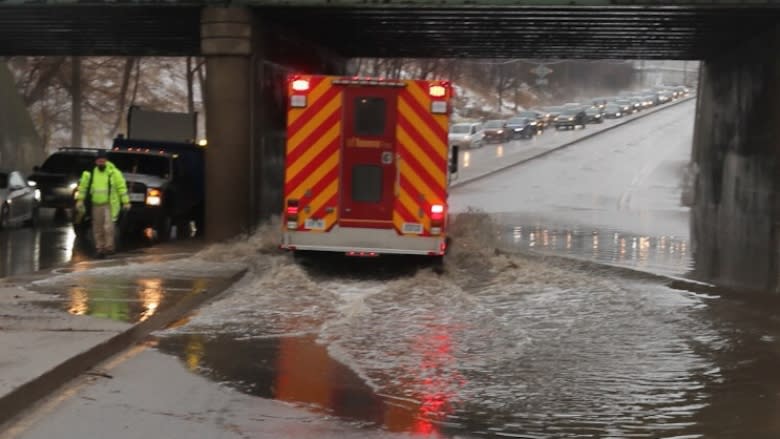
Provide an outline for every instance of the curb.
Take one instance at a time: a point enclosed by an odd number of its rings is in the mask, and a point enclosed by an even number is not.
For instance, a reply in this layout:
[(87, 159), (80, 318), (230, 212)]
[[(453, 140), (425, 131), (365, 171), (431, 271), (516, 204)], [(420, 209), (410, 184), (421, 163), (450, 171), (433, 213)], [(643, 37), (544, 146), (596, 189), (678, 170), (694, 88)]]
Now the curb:
[(170, 308), (152, 316), (148, 320), (135, 324), (106, 341), (67, 359), (55, 367), (0, 398), (0, 426), (4, 425), (56, 390), (95, 366), (141, 341), (153, 332), (164, 328), (210, 300), (215, 299), (243, 277), (248, 270), (244, 269), (221, 281), (203, 292), (185, 297)]
[(626, 125), (643, 118), (663, 111), (694, 99), (697, 97), (694, 95), (677, 101), (655, 109), (651, 111), (642, 113), (630, 119), (623, 120), (613, 125), (588, 134), (578, 139), (563, 144), (530, 157), (525, 158), (519, 161), (507, 164), (495, 169), (463, 181), (457, 181), (449, 186), (452, 189), (478, 181), (509, 169), (529, 162), (556, 152), (617, 128)]

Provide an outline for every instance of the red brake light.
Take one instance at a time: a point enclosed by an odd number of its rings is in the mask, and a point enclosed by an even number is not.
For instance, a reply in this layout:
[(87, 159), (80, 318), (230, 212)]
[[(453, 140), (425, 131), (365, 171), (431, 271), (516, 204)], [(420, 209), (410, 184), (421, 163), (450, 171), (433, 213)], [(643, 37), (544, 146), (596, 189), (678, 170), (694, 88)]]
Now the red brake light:
[(430, 217), (433, 222), (439, 222), (443, 220), (444, 216), (444, 206), (440, 204), (433, 204), (435, 205), (431, 205), (430, 211), (431, 213)]
[(292, 88), (294, 91), (298, 91), (300, 92), (309, 90), (310, 86), (310, 84), (308, 80), (304, 79), (297, 79), (292, 82)]
[(298, 206), (288, 206), (287, 209), (287, 215), (292, 216), (297, 215), (298, 213)]
[(446, 95), (446, 89), (444, 86), (440, 85), (431, 85), (429, 88), (429, 93), (431, 97), (445, 97)]

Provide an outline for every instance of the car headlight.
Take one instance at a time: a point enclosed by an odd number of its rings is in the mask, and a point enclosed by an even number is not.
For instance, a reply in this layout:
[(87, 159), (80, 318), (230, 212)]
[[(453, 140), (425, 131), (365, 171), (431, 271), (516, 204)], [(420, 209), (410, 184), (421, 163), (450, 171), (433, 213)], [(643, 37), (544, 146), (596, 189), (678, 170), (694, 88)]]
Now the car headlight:
[(34, 193), (34, 197), (37, 202), (40, 202), (41, 200), (41, 193), (39, 189), (35, 189)]
[(621, 115), (621, 113), (619, 112), (615, 114), (617, 115), (615, 116), (620, 117)]
[(37, 187), (37, 182), (33, 180), (28, 180), (27, 182), (29, 187)]
[(499, 131), (498, 129), (497, 134), (503, 134), (504, 130), (502, 129), (500, 130)]
[(159, 189), (155, 188), (149, 188), (146, 195), (145, 204), (149, 206), (161, 206), (162, 202), (162, 193)]

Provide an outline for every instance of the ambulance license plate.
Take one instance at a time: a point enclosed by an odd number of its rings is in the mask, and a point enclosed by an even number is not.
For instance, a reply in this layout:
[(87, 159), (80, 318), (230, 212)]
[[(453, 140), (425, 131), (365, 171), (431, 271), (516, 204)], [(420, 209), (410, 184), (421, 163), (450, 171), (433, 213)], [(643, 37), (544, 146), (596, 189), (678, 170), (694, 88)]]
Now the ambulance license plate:
[(422, 224), (418, 223), (404, 223), (402, 228), (402, 232), (405, 234), (420, 234), (424, 231), (423, 230)]
[(324, 230), (325, 228), (325, 224), (323, 219), (310, 219), (312, 218), (305, 220), (305, 227), (306, 229), (315, 230)]
[(128, 195), (131, 202), (144, 202), (145, 200), (145, 194), (141, 193), (132, 193)]

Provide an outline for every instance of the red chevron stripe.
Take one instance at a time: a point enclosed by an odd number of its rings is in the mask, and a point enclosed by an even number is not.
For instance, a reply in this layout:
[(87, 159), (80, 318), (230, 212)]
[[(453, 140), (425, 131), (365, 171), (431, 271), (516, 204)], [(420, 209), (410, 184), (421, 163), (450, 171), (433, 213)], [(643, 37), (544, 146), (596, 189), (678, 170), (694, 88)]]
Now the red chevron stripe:
[[(325, 147), (321, 153), (317, 155), (314, 159), (304, 166), (298, 174), (285, 184), (285, 190), (288, 195), (300, 186), (306, 178), (330, 156), (339, 152), (340, 143), (340, 139), (336, 138), (332, 143)], [(334, 171), (338, 177), (338, 173), (339, 167), (335, 165), (334, 170), (329, 171), (326, 177), (330, 176)], [(323, 178), (318, 184), (319, 185), (322, 181), (327, 180), (327, 178)]]
[[(286, 165), (289, 169), (309, 148), (331, 128), (340, 121), (341, 115), (339, 111), (336, 111), (329, 117), (306, 138), (301, 143), (296, 149), (288, 154)], [(336, 138), (340, 140), (340, 136)]]
[[(305, 111), (294, 123), (288, 126), (288, 133), (294, 133), (301, 129), (306, 124), (310, 122), (310, 120), (320, 112), (324, 106), (328, 104), (334, 96), (341, 92), (337, 87), (331, 87), (315, 102), (309, 102)], [(311, 87), (312, 90), (315, 87)]]
[[(403, 128), (426, 155), (426, 159), (434, 164), (437, 169), (444, 169), (446, 166), (446, 158), (441, 155), (436, 153), (436, 151), (432, 145), (430, 145), (409, 120), (404, 116), (402, 112), (399, 112), (398, 124)], [(446, 146), (446, 141), (442, 140), (442, 141)]]

